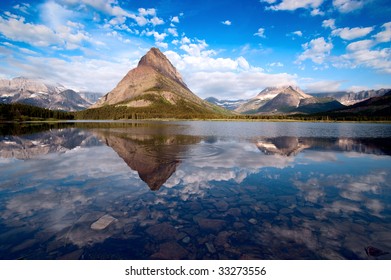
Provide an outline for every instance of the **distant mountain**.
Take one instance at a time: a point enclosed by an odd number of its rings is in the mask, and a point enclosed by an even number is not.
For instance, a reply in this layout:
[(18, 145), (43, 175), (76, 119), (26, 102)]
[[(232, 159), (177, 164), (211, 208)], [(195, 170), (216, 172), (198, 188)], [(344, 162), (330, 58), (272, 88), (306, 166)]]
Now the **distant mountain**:
[[(105, 111), (110, 111), (107, 116), (113, 115), (125, 107), (124, 113), (126, 118), (131, 114), (135, 114), (153, 117), (169, 117), (194, 116), (216, 115), (229, 114), (222, 109), (203, 100), (194, 94), (187, 86), (179, 73), (163, 53), (157, 48), (152, 48), (139, 62), (137, 67), (128, 72), (126, 76), (121, 80), (115, 88), (104, 96), (96, 103), (90, 109), (106, 107)], [(88, 117), (95, 117), (94, 113), (91, 111), (85, 114), (91, 113)]]
[(0, 103), (21, 103), (25, 104), (53, 110), (74, 111), (82, 110), (90, 106), (92, 104), (81, 97), (78, 93), (59, 84), (52, 85), (37, 79), (32, 79), (21, 77), (20, 77), (9, 80), (5, 79), (0, 79)]
[(94, 92), (81, 91), (80, 93), (79, 91), (79, 95), (84, 99), (91, 104), (93, 104), (97, 102), (103, 95), (102, 93)]
[(332, 98), (320, 98), (304, 93), (300, 88), (292, 86), (286, 86), (282, 87), (273, 87), (267, 88), (262, 91), (255, 97), (246, 102), (237, 108), (235, 111), (246, 114), (294, 114), (292, 113), (310, 114), (343, 108), (344, 106), (334, 99)]
[(297, 88), (293, 88), (292, 86), (290, 86), (279, 89), (277, 95), (273, 98), (265, 103), (264, 105), (257, 109), (256, 113), (288, 113), (295, 109), (306, 99), (305, 105), (315, 103), (317, 102), (315, 98), (311, 96), (306, 94)]
[(390, 91), (390, 89), (380, 89), (378, 90), (365, 90), (357, 92), (342, 91), (338, 92), (331, 92), (315, 93), (311, 93), (311, 95), (318, 97), (330, 97), (334, 98), (341, 103), (346, 106), (355, 104), (373, 97), (377, 97), (382, 96), (386, 93)]
[(248, 100), (241, 99), (237, 100), (220, 100), (216, 98), (212, 97), (209, 97), (205, 99), (204, 100), (210, 103), (232, 111), (236, 110), (239, 106), (243, 105), (244, 103), (248, 101)]
[(316, 93), (306, 94), (300, 88), (291, 86), (286, 86), (282, 87), (267, 87), (256, 96), (248, 100), (219, 100), (213, 97), (205, 99), (214, 104), (233, 111), (243, 114), (292, 114), (296, 113), (307, 114), (312, 114), (343, 109), (347, 106), (362, 102), (374, 97), (380, 97), (390, 92), (390, 89), (371, 90), (367, 90), (356, 92), (349, 92), (345, 91)]
[(350, 106), (340, 110), (332, 111), (332, 115), (347, 115), (368, 116), (372, 117), (375, 116), (386, 116), (391, 117), (391, 90), (388, 90), (383, 96), (373, 97)]
[(298, 87), (288, 86), (284, 87), (268, 87), (263, 90), (256, 96), (252, 98), (237, 108), (235, 111), (241, 113), (252, 114), (258, 112), (260, 108), (264, 105), (269, 101), (273, 99), (282, 92), (290, 88), (300, 94), (306, 95), (305, 94), (305, 93), (301, 91)]

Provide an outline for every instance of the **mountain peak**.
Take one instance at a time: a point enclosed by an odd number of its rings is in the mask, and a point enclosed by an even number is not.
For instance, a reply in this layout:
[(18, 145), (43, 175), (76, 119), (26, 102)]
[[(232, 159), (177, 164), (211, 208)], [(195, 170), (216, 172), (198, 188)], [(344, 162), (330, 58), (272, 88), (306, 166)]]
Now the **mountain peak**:
[(163, 53), (157, 48), (152, 47), (142, 58), (141, 58), (138, 64), (138, 67), (143, 67), (141, 66), (150, 67), (162, 74), (171, 78), (187, 88), (187, 86), (184, 82), (180, 74)]

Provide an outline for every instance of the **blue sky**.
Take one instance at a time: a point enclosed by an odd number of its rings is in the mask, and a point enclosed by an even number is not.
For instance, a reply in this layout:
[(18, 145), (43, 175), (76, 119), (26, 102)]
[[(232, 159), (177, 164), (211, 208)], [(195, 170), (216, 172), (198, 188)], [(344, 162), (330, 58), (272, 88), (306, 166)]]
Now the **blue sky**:
[(210, 96), (232, 99), (253, 97), (267, 86), (296, 85), (309, 92), (372, 89), (391, 87), (391, 7), (388, 0), (223, 0), (206, 1), (172, 0), (123, 1), (119, 0), (64, 0), (16, 1), (0, 1), (0, 78), (23, 76), (45, 79), (52, 82), (57, 82), (76, 90), (95, 91), (105, 93), (111, 90), (151, 47), (159, 47), (177, 68), (192, 91), (204, 98)]

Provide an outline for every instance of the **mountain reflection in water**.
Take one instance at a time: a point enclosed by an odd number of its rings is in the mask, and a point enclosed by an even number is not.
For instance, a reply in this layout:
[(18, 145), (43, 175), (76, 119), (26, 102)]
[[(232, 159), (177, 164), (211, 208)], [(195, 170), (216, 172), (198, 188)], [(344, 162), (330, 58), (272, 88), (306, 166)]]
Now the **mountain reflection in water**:
[[(371, 246), (390, 252), (391, 211), (390, 138), (278, 136), (250, 135), (242, 137), (227, 137), (224, 131), (192, 134), (192, 124), (137, 123), (133, 124), (70, 124), (44, 131), (35, 128), (31, 135), (27, 131), (13, 128), (14, 136), (2, 131), (0, 138), (0, 259), (271, 259), (358, 259), (375, 258), (367, 255), (364, 248)], [(389, 259), (391, 255), (383, 255), (376, 258)]]
[(113, 149), (124, 161), (131, 169), (138, 172), (140, 179), (144, 181), (149, 187), (153, 191), (159, 190), (160, 188), (175, 171), (180, 162), (180, 155), (185, 154), (188, 147), (201, 141), (201, 137), (174, 135), (168, 135), (164, 133), (159, 135), (147, 134), (143, 134), (148, 132), (143, 129), (140, 135), (140, 131), (129, 133), (129, 131), (123, 130), (106, 131), (96, 130), (93, 133), (107, 145)]

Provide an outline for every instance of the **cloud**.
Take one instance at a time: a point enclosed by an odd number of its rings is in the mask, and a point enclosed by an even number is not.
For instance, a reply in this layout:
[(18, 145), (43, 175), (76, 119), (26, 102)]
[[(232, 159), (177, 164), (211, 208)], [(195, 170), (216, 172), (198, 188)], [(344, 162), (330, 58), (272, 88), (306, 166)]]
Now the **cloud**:
[(308, 59), (312, 60), (315, 64), (320, 64), (324, 63), (325, 58), (329, 55), (334, 45), (330, 42), (326, 42), (324, 38), (323, 37), (319, 37), (319, 38), (314, 39), (302, 45), (304, 52), (297, 58), (296, 63), (300, 63)]
[(229, 26), (233, 23), (232, 22), (228, 20), (221, 22), (223, 24)]
[(278, 0), (260, 0), (261, 4), (263, 1), (265, 3), (272, 4), (276, 2)]
[(365, 5), (365, 1), (361, 0), (333, 0), (333, 5), (339, 12), (343, 13), (347, 13), (360, 9)]
[[(217, 95), (223, 98), (247, 98), (252, 97), (265, 87), (276, 85), (296, 84), (296, 76), (285, 73), (279, 73), (273, 74), (265, 73), (262, 68), (251, 66), (249, 62), (242, 56), (235, 58), (221, 57), (217, 57), (218, 52), (208, 48), (208, 44), (203, 40), (191, 39), (184, 37), (179, 41), (174, 42), (180, 46), (179, 48), (186, 53), (180, 54), (174, 51), (168, 51), (164, 53), (178, 70), (179, 70), (188, 86), (198, 95), (205, 98), (212, 95)], [(273, 65), (278, 66), (278, 64)]]
[(119, 6), (117, 1), (115, 0), (63, 0), (64, 3), (76, 5), (84, 4), (93, 8), (100, 11), (113, 16), (122, 16), (131, 17), (131, 13), (130, 13), (123, 9)]
[(263, 28), (259, 28), (257, 32), (253, 34), (255, 35), (253, 36), (259, 36), (257, 37), (265, 38), (265, 34), (264, 36), (265, 29)]
[(388, 22), (384, 24), (383, 23), (382, 28), (385, 30), (383, 31), (382, 31), (373, 36), (376, 40), (377, 42), (382, 43), (390, 42), (391, 40), (391, 22)]
[(342, 81), (338, 81), (322, 80), (324, 81), (319, 81), (307, 83), (304, 84), (305, 90), (307, 92), (319, 93), (320, 92), (335, 92), (339, 90), (340, 90), (341, 85)]
[(260, 71), (254, 71), (249, 70), (245, 71), (242, 71), (238, 73), (232, 72), (220, 72), (216, 71), (212, 72), (196, 72), (186, 76), (186, 81), (195, 93), (205, 98), (209, 96), (218, 96), (222, 98), (232, 99), (245, 98), (249, 98), (254, 96), (266, 87), (275, 86), (281, 86), (289, 84), (296, 84), (296, 77), (290, 74), (284, 73), (270, 74)]
[(139, 8), (138, 10), (140, 15), (143, 16), (156, 16), (156, 9), (152, 8), (148, 9), (143, 8)]
[(85, 90), (105, 93), (113, 89), (118, 82), (123, 78), (128, 71), (136, 66), (137, 60), (129, 61), (129, 58), (139, 58), (140, 54), (139, 52), (123, 54), (126, 59), (118, 57), (114, 59), (110, 56), (107, 60), (82, 57), (63, 56), (62, 58), (48, 57), (25, 56), (20, 60), (11, 57), (3, 60), (7, 66), (1, 71), (11, 77), (20, 76), (24, 76), (34, 78), (38, 78), (45, 77), (45, 80), (57, 82), (60, 81), (65, 86), (77, 90)]
[(322, 16), (326, 15), (324, 14), (326, 13), (317, 8), (316, 8), (312, 10), (311, 13), (312, 16), (318, 16), (316, 15)]
[(327, 28), (329, 28), (333, 30), (336, 28), (335, 25), (335, 19), (327, 19), (329, 20), (324, 20), (322, 23), (322, 27)]
[(5, 46), (7, 46), (9, 48), (13, 48), (18, 50), (18, 51), (28, 55), (39, 55), (39, 53), (26, 48), (20, 47), (19, 47), (8, 42), (5, 42), (1, 43)]
[(367, 27), (363, 28), (359, 27), (354, 27), (356, 28), (341, 28), (335, 29), (332, 31), (332, 35), (334, 36), (338, 36), (343, 39), (346, 40), (352, 40), (363, 37), (367, 35), (373, 31), (375, 29), (372, 27)]
[(167, 49), (168, 48), (168, 44), (163, 42), (156, 42), (155, 44), (157, 47)]
[(180, 21), (179, 22), (179, 17), (178, 16), (174, 16), (171, 20), (172, 23), (179, 23)]
[(45, 47), (52, 45), (63, 45), (63, 43), (57, 34), (53, 32), (54, 31), (44, 25), (37, 24), (37, 25), (25, 22), (25, 18), (21, 17), (16, 18), (12, 17), (6, 18), (0, 16), (0, 31), (3, 35), (9, 39), (20, 42), (24, 42), (34, 46)]
[(346, 48), (348, 51), (352, 52), (369, 49), (374, 45), (374, 42), (371, 40), (360, 40), (362, 41), (357, 41), (349, 44)]
[(160, 42), (164, 40), (168, 35), (165, 33), (159, 33), (156, 31), (150, 31), (146, 32), (146, 35), (149, 36), (153, 36), (155, 40), (156, 41), (160, 41)]
[(297, 31), (292, 32), (292, 34), (298, 36), (298, 37), (302, 37), (303, 35), (302, 31), (299, 30)]
[(178, 33), (176, 28), (168, 28), (167, 31), (169, 33), (175, 37), (178, 37)]
[[(319, 14), (320, 12), (318, 8), (322, 4), (324, 0), (303, 0), (299, 1), (295, 0), (283, 0), (278, 4), (277, 4), (267, 7), (267, 9), (276, 11), (280, 11), (284, 10), (293, 11), (301, 8), (306, 9), (312, 9), (314, 14)], [(277, 1), (264, 1), (270, 4), (273, 4)], [(315, 12), (313, 11), (316, 10)]]
[(391, 48), (378, 49), (374, 50), (369, 49), (371, 43), (366, 40), (361, 42), (357, 42), (353, 45), (351, 44), (347, 46), (348, 53), (339, 57), (342, 61), (342, 66), (352, 68), (363, 66), (368, 67), (391, 75)]
[(13, 6), (13, 9), (19, 10), (21, 12), (26, 14), (30, 14), (28, 10), (31, 6), (30, 4), (26, 3), (21, 3), (19, 4), (15, 4), (17, 5)]
[(165, 22), (161, 19), (157, 17), (153, 17), (150, 21), (154, 26), (159, 25), (165, 24), (163, 23)]
[(273, 67), (282, 67), (285, 65), (283, 63), (279, 62), (272, 62), (274, 63), (269, 63), (268, 66)]

